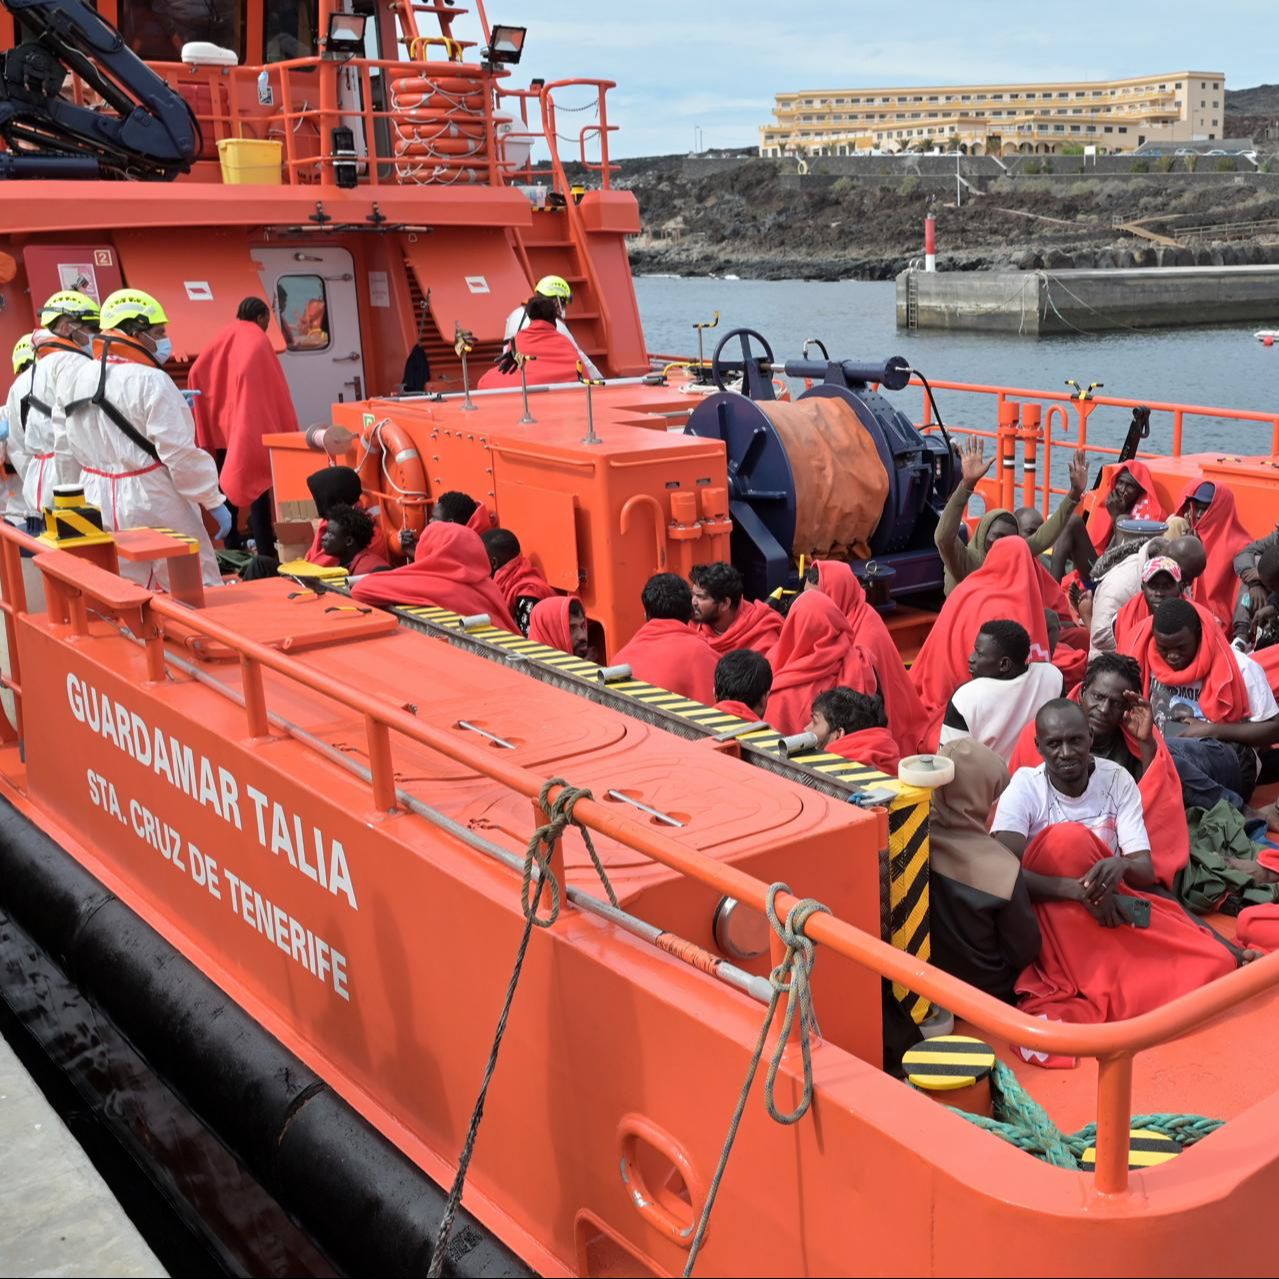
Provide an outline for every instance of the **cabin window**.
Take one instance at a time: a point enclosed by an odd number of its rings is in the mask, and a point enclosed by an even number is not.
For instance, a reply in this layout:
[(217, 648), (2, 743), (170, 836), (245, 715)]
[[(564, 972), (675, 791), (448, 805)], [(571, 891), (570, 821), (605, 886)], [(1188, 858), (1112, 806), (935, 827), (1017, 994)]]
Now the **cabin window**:
[(270, 63), (315, 57), (318, 53), (317, 32), (317, 0), (266, 0), (264, 7), (264, 44), (265, 62)]
[(124, 40), (130, 49), (144, 60), (156, 62), (179, 62), (182, 46), (190, 42), (206, 42), (234, 51), (240, 59), (244, 56), (242, 11), (244, 0), (119, 0), (119, 24)]
[(281, 276), (276, 282), (276, 305), (277, 317), (289, 351), (323, 351), (330, 345), (327, 310), (327, 296), (323, 278), (318, 274)]

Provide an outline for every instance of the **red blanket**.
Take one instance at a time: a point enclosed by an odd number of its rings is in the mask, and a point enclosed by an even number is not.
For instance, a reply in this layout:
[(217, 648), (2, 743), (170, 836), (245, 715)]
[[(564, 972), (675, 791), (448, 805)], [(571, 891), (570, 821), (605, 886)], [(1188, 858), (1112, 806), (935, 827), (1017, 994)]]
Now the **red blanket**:
[[(1044, 901), (1034, 904), (1043, 937), (1038, 959), (1023, 971), (1016, 986), (1022, 1011), (1054, 1020), (1076, 1023), (1103, 1023), (1141, 1015), (1234, 970), (1234, 956), (1174, 901), (1120, 884), (1119, 895), (1144, 899), (1150, 906), (1150, 927), (1142, 929), (1127, 925), (1103, 928), (1080, 902)], [(1022, 859), (1024, 869), (1038, 874), (1080, 880), (1093, 864), (1110, 856), (1110, 850), (1090, 830), (1076, 823), (1063, 823), (1046, 828), (1029, 843)]]
[[(520, 353), (532, 357), (524, 368), (529, 386), (578, 381), (577, 365), (581, 358), (576, 347), (549, 322), (536, 320), (528, 323), (515, 337), (514, 344)], [(504, 374), (495, 366), (484, 373), (477, 386), (481, 390), (513, 386), (518, 387), (521, 381), (518, 368)]]
[(439, 606), (465, 616), (487, 613), (494, 625), (515, 633), (517, 629), (503, 598), (490, 576), (490, 563), (483, 543), (478, 534), (461, 525), (437, 521), (428, 524), (418, 541), (413, 563), (382, 573), (373, 574), (352, 587), (352, 596), (362, 602), (381, 605), (409, 604)]
[(1248, 907), (1242, 910), (1237, 917), (1236, 942), (1243, 947), (1269, 952), (1279, 949), (1279, 904), (1268, 904)]
[(906, 671), (899, 652), (883, 619), (868, 601), (863, 586), (847, 563), (836, 561), (817, 561), (819, 590), (828, 595), (845, 615), (854, 634), (855, 642), (873, 669), (884, 704), (888, 723), (897, 741), (907, 755), (932, 749), (927, 740), (928, 719), (915, 687)]
[(570, 627), (570, 605), (573, 597), (552, 595), (541, 600), (530, 612), (528, 638), (571, 655), (573, 651)]
[(714, 709), (738, 717), (749, 724), (763, 719), (748, 706), (738, 701), (730, 699), (716, 703)]
[[(1171, 890), (1176, 875), (1189, 860), (1189, 837), (1180, 781), (1171, 755), (1161, 734), (1155, 731), (1156, 756), (1138, 783), (1146, 826), (1152, 845), (1151, 852), (1156, 880)], [(1010, 773), (1024, 767), (1036, 767), (1044, 761), (1035, 744), (1035, 727), (1033, 721), (1025, 728), (1009, 762)], [(1134, 755), (1140, 757), (1139, 744), (1132, 735), (1124, 731), (1125, 744)], [(1072, 700), (1079, 701), (1079, 689), (1072, 693)]]
[(717, 633), (707, 624), (696, 624), (696, 631), (717, 654), (722, 656), (731, 651), (750, 649), (766, 657), (774, 646), (782, 628), (782, 617), (764, 602), (743, 599), (736, 617), (731, 625), (723, 633)]
[[(1207, 509), (1193, 525), (1192, 531), (1203, 542), (1207, 558), (1207, 569), (1192, 585), (1191, 598), (1210, 612), (1217, 620), (1219, 626), (1230, 626), (1240, 585), (1233, 563), (1234, 557), (1253, 539), (1238, 517), (1234, 493), (1226, 486), (1217, 482), (1213, 498)], [(1192, 494), (1203, 481), (1195, 480), (1188, 484), (1178, 504), (1179, 513), (1185, 508)]]
[(689, 625), (673, 619), (653, 619), (645, 623), (613, 658), (613, 663), (629, 665), (635, 678), (710, 706), (714, 703), (714, 672), (718, 660), (715, 653)]
[(768, 705), (768, 723), (786, 735), (802, 732), (810, 722), (812, 701), (821, 693), (840, 685), (869, 695), (876, 692), (876, 676), (857, 645), (847, 619), (831, 598), (820, 591), (806, 591), (793, 602), (778, 641), (769, 659), (775, 675)]
[(1166, 687), (1202, 686), (1198, 702), (1205, 717), (1214, 723), (1234, 723), (1249, 719), (1250, 707), (1247, 687), (1226, 635), (1205, 608), (1198, 604), (1193, 604), (1201, 620), (1202, 639), (1197, 657), (1189, 667), (1179, 671), (1171, 670), (1159, 654), (1154, 641), (1154, 620), (1150, 615), (1129, 634), (1127, 643), (1119, 650), (1136, 658), (1142, 668), (1145, 693), (1149, 695), (1152, 676)]
[(1109, 546), (1115, 522), (1105, 504), (1113, 490), (1117, 477), (1125, 471), (1145, 490), (1125, 518), (1156, 520), (1164, 518), (1165, 512), (1156, 492), (1153, 478), (1147, 466), (1139, 461), (1134, 460), (1106, 468), (1101, 484), (1094, 492), (1087, 528), (1095, 549), (1100, 553)]
[(1279, 688), (1279, 643), (1253, 652), (1250, 656), (1266, 671), (1272, 691)]
[(187, 386), (202, 393), (193, 401), (197, 444), (208, 451), (227, 450), (219, 482), (230, 503), (245, 508), (272, 486), (269, 453), (263, 441), (263, 435), (298, 430), (298, 421), (283, 370), (267, 336), (255, 322), (236, 320), (208, 343), (190, 368)]
[(494, 581), (512, 612), (518, 599), (531, 598), (539, 601), (551, 598), (555, 593), (542, 574), (525, 555), (519, 555), (506, 563), (493, 574)]
[(1061, 632), (1051, 660), (1063, 673), (1063, 687), (1067, 696), (1082, 680), (1088, 663), (1089, 645), (1089, 633), (1085, 627), (1071, 626)]
[(827, 744), (826, 750), (845, 759), (877, 769), (896, 778), (900, 757), (899, 747), (892, 733), (886, 728), (873, 728), (847, 733)]
[(1025, 541), (1018, 537), (1004, 537), (993, 543), (983, 564), (954, 588), (944, 604), (910, 672), (928, 721), (923, 736), (926, 750), (935, 750), (946, 705), (956, 689), (970, 678), (968, 661), (981, 625), (988, 620), (1007, 619), (1020, 623), (1031, 637), (1031, 661), (1048, 661), (1048, 639), (1039, 569)]

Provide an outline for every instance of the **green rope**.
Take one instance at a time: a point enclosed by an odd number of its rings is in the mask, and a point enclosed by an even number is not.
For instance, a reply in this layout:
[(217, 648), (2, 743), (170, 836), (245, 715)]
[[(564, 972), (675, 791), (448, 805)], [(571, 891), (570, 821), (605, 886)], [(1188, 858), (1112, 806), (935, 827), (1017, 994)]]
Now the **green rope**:
[[(796, 902), (783, 922), (776, 913), (775, 900), (778, 893), (791, 891), (785, 883), (775, 882), (767, 889), (766, 910), (769, 922), (787, 949), (784, 957), (770, 974), (771, 997), (697, 1227), (683, 1273), (685, 1279), (693, 1274), (720, 1187), (779, 1003), (785, 997), (786, 1003), (781, 1030), (768, 1067), (765, 1084), (765, 1102), (769, 1116), (777, 1122), (790, 1126), (803, 1118), (811, 1107), (813, 1092), (809, 1033), (816, 1027), (812, 1012), (810, 980), (815, 954), (814, 943), (803, 932), (807, 920), (815, 913), (831, 913), (828, 907), (809, 897)], [(803, 1091), (797, 1107), (787, 1114), (779, 1111), (775, 1102), (776, 1077), (799, 1009), (798, 1033), (803, 1067)]]
[[(538, 797), (539, 808), (548, 815), (546, 823), (535, 830), (526, 849), (521, 886), (521, 905), (525, 923), (480, 1087), (458, 1163), (457, 1170), (431, 1252), (427, 1279), (435, 1279), (442, 1274), (447, 1245), (461, 1198), (485, 1106), (487, 1092), (494, 1073), (533, 929), (552, 927), (561, 911), (561, 889), (549, 865), (554, 848), (570, 824), (580, 828), (593, 864), (611, 903), (616, 907), (619, 903), (587, 829), (572, 815), (578, 800), (592, 797), (590, 790), (573, 787), (559, 777), (543, 784)], [(545, 915), (537, 914), (544, 891), (549, 891), (549, 909)], [(538, 873), (536, 892), (532, 891), (534, 866)], [(553, 802), (548, 800), (551, 790), (560, 788)]]
[[(1076, 1170), (1085, 1151), (1096, 1144), (1096, 1124), (1092, 1122), (1071, 1135), (1062, 1133), (1043, 1109), (1024, 1089), (1012, 1068), (996, 1060), (991, 1079), (994, 1118), (973, 1114), (951, 1107), (952, 1111), (982, 1129), (1053, 1166)], [(1224, 1121), (1201, 1116), (1164, 1113), (1131, 1116), (1130, 1128), (1151, 1130), (1171, 1138), (1183, 1146), (1190, 1146), (1224, 1125)]]

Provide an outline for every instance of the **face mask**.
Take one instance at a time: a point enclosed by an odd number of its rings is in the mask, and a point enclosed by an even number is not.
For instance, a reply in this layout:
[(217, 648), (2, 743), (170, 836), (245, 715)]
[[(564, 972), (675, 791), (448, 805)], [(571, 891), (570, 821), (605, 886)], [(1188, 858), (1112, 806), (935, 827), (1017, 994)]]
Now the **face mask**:
[(93, 333), (87, 330), (78, 330), (74, 337), (76, 344), (82, 349), (87, 352), (92, 351), (93, 339)]
[(172, 357), (173, 353), (173, 344), (171, 339), (165, 337), (156, 340), (156, 345), (154, 353), (154, 357), (157, 363), (162, 366), (168, 362)]

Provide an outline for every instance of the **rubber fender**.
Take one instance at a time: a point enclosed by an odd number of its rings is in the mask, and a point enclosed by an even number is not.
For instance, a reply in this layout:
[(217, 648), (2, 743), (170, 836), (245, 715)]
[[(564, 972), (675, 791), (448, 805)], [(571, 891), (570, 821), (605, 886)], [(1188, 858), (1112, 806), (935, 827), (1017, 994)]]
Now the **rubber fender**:
[(24, 927), (65, 970), (71, 967), (70, 957), (83, 922), (115, 896), (7, 803), (0, 802), (0, 892), (7, 907)]
[[(376, 1237), (384, 1264), (394, 1274), (419, 1276), (426, 1273), (436, 1226), (444, 1209), (447, 1194), (431, 1182), (424, 1191), (422, 1172), (397, 1150), (370, 1161), (368, 1142), (359, 1140), (364, 1121), (327, 1089), (301, 1105), (282, 1136), (277, 1164), (281, 1180), (308, 1182), (313, 1211), (330, 1225), (335, 1244), (329, 1246), (331, 1258), (349, 1275), (370, 1272), (365, 1239)], [(488, 1232), (459, 1217), (447, 1247), (446, 1275), (487, 1276), (529, 1275), (533, 1273)], [(326, 1172), (319, 1185), (313, 1170), (321, 1166)]]
[[(350, 1262), (348, 1272), (417, 1277), (424, 1273), (446, 1194), (305, 1065), (49, 837), (6, 802), (0, 800), (0, 904), (102, 1010), (155, 1071), (164, 1078), (330, 1257)], [(480, 1279), (497, 1275), (531, 1276), (534, 1272), (464, 1209), (458, 1209), (445, 1273)]]
[(114, 899), (95, 913), (83, 927), (73, 954), (70, 975), (94, 1001), (111, 1010), (112, 991), (117, 985), (131, 991), (131, 1008), (123, 1028), (134, 1046), (163, 1077), (176, 1083), (187, 1102), (273, 1192), (276, 1141), (302, 1097), (324, 1087), (323, 1081), (159, 937), (121, 902)]

